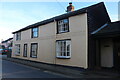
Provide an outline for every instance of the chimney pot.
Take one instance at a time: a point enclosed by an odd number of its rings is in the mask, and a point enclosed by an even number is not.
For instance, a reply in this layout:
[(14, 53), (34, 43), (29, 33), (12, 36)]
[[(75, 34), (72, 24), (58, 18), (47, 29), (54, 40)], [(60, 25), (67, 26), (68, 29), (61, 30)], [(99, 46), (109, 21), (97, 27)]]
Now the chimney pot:
[(74, 11), (74, 5), (73, 7), (72, 2), (69, 2), (69, 6), (67, 6), (67, 11), (65, 12), (70, 12)]

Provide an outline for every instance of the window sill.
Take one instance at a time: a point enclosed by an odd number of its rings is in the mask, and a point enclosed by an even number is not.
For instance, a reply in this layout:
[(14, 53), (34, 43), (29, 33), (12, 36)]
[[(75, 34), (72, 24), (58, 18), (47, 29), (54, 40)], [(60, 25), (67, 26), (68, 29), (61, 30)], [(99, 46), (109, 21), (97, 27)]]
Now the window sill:
[(32, 39), (37, 38), (39, 37), (31, 37)]
[(20, 54), (16, 53), (15, 56), (20, 56)]
[(20, 40), (15, 40), (18, 41), (22, 41)]
[(64, 59), (70, 59), (72, 57), (68, 56), (58, 56), (55, 58)]
[(64, 32), (58, 32), (57, 34), (67, 33), (71, 31), (66, 31)]
[(31, 58), (38, 58), (35, 56), (31, 56)]
[(26, 57), (28, 56), (24, 56), (22, 57)]

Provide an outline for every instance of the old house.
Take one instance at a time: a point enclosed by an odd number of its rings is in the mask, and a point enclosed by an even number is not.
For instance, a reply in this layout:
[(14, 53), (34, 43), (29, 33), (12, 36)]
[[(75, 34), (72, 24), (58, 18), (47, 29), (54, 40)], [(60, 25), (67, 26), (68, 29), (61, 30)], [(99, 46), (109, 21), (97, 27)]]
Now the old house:
[[(99, 67), (113, 67), (118, 64), (116, 59), (113, 58), (113, 53), (115, 57), (116, 55), (117, 57), (117, 52), (115, 52), (116, 50), (112, 50), (115, 48), (112, 46), (116, 46), (117, 50), (117, 46), (118, 45), (113, 45), (120, 42), (119, 41), (120, 33), (117, 33), (117, 31), (120, 32), (120, 22), (114, 22), (112, 23), (110, 19), (104, 4), (103, 2), (87, 7), (77, 10), (67, 13), (48, 19), (28, 26), (12, 33), (14, 34), (13, 41), (13, 48), (12, 57), (17, 58), (40, 62), (48, 64), (54, 64), (67, 66), (76, 67), (80, 67), (85, 69)], [(107, 34), (108, 32), (114, 34)]]

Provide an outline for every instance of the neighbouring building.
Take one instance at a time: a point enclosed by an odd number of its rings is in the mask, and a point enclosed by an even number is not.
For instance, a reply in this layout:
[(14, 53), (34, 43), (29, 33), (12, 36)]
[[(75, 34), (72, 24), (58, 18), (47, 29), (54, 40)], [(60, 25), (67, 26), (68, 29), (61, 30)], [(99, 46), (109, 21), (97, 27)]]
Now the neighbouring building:
[(107, 23), (93, 32), (91, 33), (95, 39), (96, 41), (96, 48), (95, 48), (97, 52), (96, 53), (96, 57), (97, 55), (96, 59), (97, 65), (100, 66), (105, 67), (109, 67), (109, 68), (113, 67), (117, 69), (119, 69), (120, 67), (120, 21), (115, 21), (117, 22), (113, 22)]
[(8, 48), (12, 49), (13, 39), (14, 38), (10, 38), (1, 42), (1, 46), (5, 46), (3, 47)]
[(119, 40), (120, 36), (120, 22), (111, 22), (111, 21), (108, 14), (104, 4), (103, 2), (97, 4), (87, 7), (77, 10), (67, 13), (48, 19), (28, 26), (12, 33), (14, 34), (13, 41), (13, 48), (12, 57), (17, 58), (46, 63), (50, 64), (54, 64), (68, 66), (76, 67), (80, 67), (85, 69), (99, 67), (110, 67), (110, 68), (115, 66), (118, 65), (117, 59), (118, 57), (116, 49), (117, 49), (117, 46), (120, 46), (116, 44), (120, 42)]

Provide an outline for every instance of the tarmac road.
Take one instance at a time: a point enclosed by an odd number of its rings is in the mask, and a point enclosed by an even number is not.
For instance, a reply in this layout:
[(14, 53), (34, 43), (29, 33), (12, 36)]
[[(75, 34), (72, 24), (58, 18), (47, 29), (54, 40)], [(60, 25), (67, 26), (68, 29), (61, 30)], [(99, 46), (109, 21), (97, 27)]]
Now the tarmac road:
[(116, 77), (115, 78), (116, 74), (110, 73), (109, 75), (103, 74), (98, 74), (97, 72), (97, 74), (90, 72), (88, 74), (80, 75), (82, 76), (77, 76), (77, 78), (71, 78), (71, 76), (65, 75), (58, 73), (53, 72), (40, 69), (36, 68), (21, 64), (5, 60), (2, 60), (2, 57), (0, 57), (0, 77), (4, 78), (1, 80), (43, 80), (41, 79), (46, 80), (47, 77), (47, 80), (107, 80), (105, 79), (112, 80), (120, 80), (120, 77)]
[(60, 74), (55, 73), (48, 71), (42, 70), (35, 68), (31, 67), (16, 63), (4, 60), (2, 60), (2, 78), (64, 78), (66, 77)]

